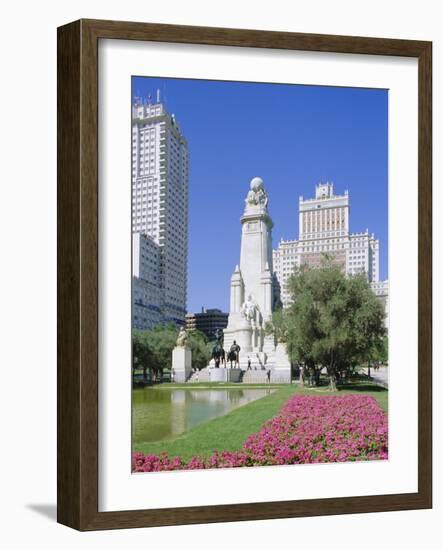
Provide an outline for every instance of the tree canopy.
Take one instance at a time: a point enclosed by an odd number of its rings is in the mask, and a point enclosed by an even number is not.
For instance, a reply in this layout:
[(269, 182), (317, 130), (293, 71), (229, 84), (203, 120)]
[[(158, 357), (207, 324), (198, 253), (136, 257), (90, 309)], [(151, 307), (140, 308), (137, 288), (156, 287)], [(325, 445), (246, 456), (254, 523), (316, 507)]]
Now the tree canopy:
[(280, 327), (279, 332), (284, 332), (291, 360), (318, 373), (325, 368), (329, 378), (331, 389), (336, 389), (337, 380), (343, 372), (382, 355), (385, 344), (384, 308), (372, 291), (364, 274), (347, 277), (338, 266), (334, 265), (326, 259), (322, 267), (314, 269), (303, 267), (297, 270), (287, 283), (293, 301), (288, 310), (277, 312), (274, 316)]
[[(178, 335), (179, 329), (175, 324), (167, 324), (165, 325), (158, 325), (151, 329), (147, 330), (134, 329), (132, 338), (133, 350), (133, 370), (142, 369), (145, 380), (148, 371), (156, 377), (162, 374), (165, 369), (171, 369), (172, 363), (172, 351), (175, 346)], [(192, 364), (194, 368), (201, 369), (208, 365), (210, 354), (210, 345), (206, 336), (201, 331), (192, 331), (188, 333), (188, 345), (192, 353)]]

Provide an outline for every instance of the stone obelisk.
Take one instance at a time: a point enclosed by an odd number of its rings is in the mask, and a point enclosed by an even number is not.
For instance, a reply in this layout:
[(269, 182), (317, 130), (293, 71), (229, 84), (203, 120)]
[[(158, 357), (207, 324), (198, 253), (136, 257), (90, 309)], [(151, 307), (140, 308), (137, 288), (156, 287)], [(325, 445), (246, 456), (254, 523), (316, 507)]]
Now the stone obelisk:
[[(241, 347), (240, 364), (242, 369), (249, 360), (254, 365), (264, 368), (267, 358), (263, 352), (265, 347), (270, 350), (274, 349), (273, 336), (265, 337), (264, 327), (266, 322), (271, 320), (274, 303), (274, 284), (272, 260), (272, 231), (273, 223), (268, 211), (268, 196), (261, 178), (255, 176), (250, 183), (250, 189), (246, 196), (244, 212), (240, 220), (242, 228), (240, 256), (240, 263), (236, 267), (231, 279), (230, 313), (227, 327), (224, 331), (224, 346), (227, 351), (234, 341)], [(265, 345), (265, 339), (273, 341)]]

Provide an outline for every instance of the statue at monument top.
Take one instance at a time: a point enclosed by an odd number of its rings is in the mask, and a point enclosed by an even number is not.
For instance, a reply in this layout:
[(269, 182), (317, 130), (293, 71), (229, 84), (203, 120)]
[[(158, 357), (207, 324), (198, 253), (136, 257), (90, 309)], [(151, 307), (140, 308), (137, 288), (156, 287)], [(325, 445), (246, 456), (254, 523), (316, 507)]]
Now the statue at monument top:
[(267, 208), (268, 200), (268, 196), (265, 189), (263, 180), (259, 177), (254, 177), (250, 183), (250, 189), (248, 193), (245, 201), (246, 205), (246, 210), (255, 207), (261, 207), (265, 209)]

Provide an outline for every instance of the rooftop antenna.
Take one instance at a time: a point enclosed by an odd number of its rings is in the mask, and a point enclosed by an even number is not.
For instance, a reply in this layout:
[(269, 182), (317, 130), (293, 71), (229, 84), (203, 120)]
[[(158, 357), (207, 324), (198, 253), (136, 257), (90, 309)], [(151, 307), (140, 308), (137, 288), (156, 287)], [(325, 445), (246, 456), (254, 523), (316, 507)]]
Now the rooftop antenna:
[(160, 88), (157, 88), (157, 103), (160, 103), (161, 99), (160, 101)]

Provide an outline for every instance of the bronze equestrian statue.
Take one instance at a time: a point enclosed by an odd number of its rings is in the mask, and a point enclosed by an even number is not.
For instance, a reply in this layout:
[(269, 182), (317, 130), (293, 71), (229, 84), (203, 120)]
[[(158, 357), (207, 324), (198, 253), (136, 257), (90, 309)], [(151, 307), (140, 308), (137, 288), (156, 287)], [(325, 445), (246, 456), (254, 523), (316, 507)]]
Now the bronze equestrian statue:
[(239, 353), (241, 349), (239, 345), (237, 344), (235, 340), (234, 341), (229, 351), (228, 356), (228, 360), (231, 364), (231, 368), (233, 368), (233, 362), (235, 366), (236, 367), (240, 367), (239, 362)]

